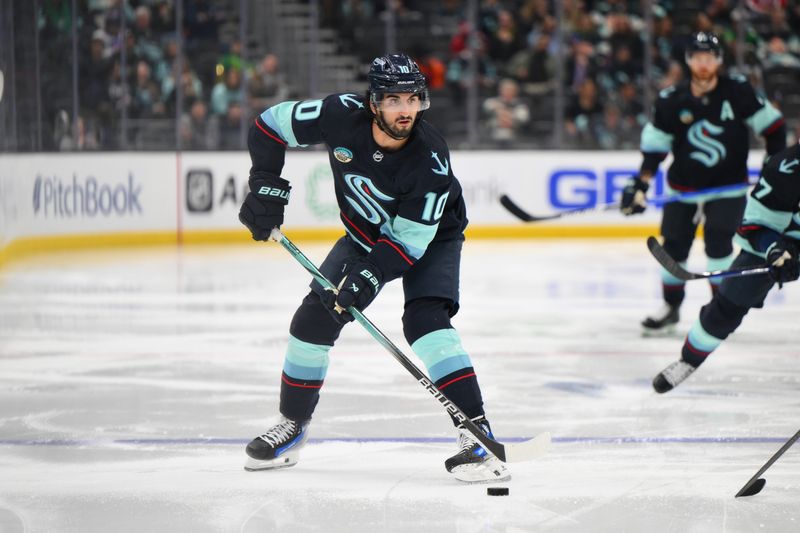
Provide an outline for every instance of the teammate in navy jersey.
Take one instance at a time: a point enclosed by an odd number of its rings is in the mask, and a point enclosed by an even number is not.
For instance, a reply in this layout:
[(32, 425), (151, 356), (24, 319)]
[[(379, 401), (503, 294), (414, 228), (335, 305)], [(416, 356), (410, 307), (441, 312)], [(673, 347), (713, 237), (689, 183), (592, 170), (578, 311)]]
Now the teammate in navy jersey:
[(769, 275), (755, 275), (725, 278), (710, 302), (701, 309), (699, 317), (685, 339), (680, 359), (658, 374), (652, 383), (658, 393), (668, 392), (689, 376), (741, 323), (749, 309), (762, 307), (767, 294), (776, 283), (781, 287), (783, 283), (796, 280), (800, 275), (798, 252), (800, 245), (800, 146), (795, 145), (772, 156), (762, 170), (758, 183), (748, 198), (743, 220), (737, 231), (736, 242), (741, 245), (741, 251), (733, 263), (733, 267), (755, 267), (767, 263), (770, 267)]
[[(723, 193), (693, 196), (693, 200), (668, 203), (664, 206), (661, 225), (664, 249), (680, 263), (687, 260), (697, 227), (703, 217), (705, 249), (709, 271), (728, 268), (733, 257), (732, 239), (743, 214), (748, 179), (747, 160), (749, 145), (748, 125), (756, 134), (765, 136), (767, 154), (774, 154), (786, 146), (786, 130), (781, 113), (755, 91), (745, 79), (721, 74), (722, 54), (718, 38), (713, 34), (701, 32), (694, 35), (686, 50), (686, 61), (691, 72), (691, 79), (661, 91), (655, 105), (653, 118), (642, 131), (640, 148), (643, 154), (640, 174), (629, 182), (622, 193), (621, 209), (625, 216), (640, 213), (646, 208), (646, 191), (661, 162), (671, 151), (674, 158), (666, 176), (669, 193), (684, 193), (731, 185), (733, 190)], [(664, 304), (659, 311), (642, 322), (645, 333), (672, 329), (679, 320), (679, 308), (685, 296), (684, 283), (662, 269), (662, 288)], [(711, 279), (712, 294), (719, 287), (719, 280)]]
[[(324, 290), (315, 280), (292, 320), (281, 380), (280, 407), (281, 421), (248, 444), (246, 470), (258, 470), (292, 466), (308, 436), (308, 428), (328, 368), (328, 354), (345, 324), (354, 319), (344, 308), (366, 309), (387, 282), (402, 277), (405, 299), (402, 321), (405, 338), (426, 366), (431, 379), (446, 396), (490, 435), (475, 370), (450, 320), (459, 309), (459, 264), (467, 218), (461, 188), (452, 171), (449, 150), (443, 138), (421, 115), (431, 105), (424, 77), (415, 62), (402, 53), (375, 58), (368, 74), (369, 88), (365, 96), (337, 93), (323, 99), (281, 103), (262, 112), (250, 130), (248, 144), (252, 162), (249, 181), (250, 191), (241, 207), (240, 219), (256, 240), (268, 240), (271, 230), (283, 223), (284, 207), (289, 201), (290, 183), (281, 176), (287, 147), (326, 143), (341, 220), (346, 234), (333, 247), (319, 270), (339, 288), (338, 295)], [(486, 452), (465, 429), (459, 427), (459, 452), (445, 462), (446, 469), (461, 481), (496, 481), (510, 478), (504, 464)]]

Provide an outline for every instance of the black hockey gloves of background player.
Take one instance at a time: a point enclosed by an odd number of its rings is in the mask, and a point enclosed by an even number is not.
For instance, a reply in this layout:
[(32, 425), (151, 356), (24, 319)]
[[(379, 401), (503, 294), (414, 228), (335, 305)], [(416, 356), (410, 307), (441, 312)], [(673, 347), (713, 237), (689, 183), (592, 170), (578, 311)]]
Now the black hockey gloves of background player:
[(271, 230), (283, 224), (284, 218), (284, 208), (288, 204), (291, 187), (288, 181), (272, 173), (261, 171), (253, 171), (249, 180), (250, 191), (247, 195), (240, 209), (239, 219), (250, 231), (254, 240), (261, 241), (268, 240)]
[(781, 239), (772, 244), (767, 250), (766, 256), (769, 267), (769, 275), (778, 285), (780, 289), (784, 283), (796, 280), (800, 277), (800, 261), (798, 257), (798, 248), (796, 243)]
[(620, 205), (620, 211), (626, 216), (642, 213), (645, 211), (647, 205), (646, 194), (649, 188), (649, 184), (641, 179), (637, 174), (628, 182), (623, 190)]
[(363, 260), (356, 263), (339, 284), (338, 295), (330, 290), (325, 290), (321, 297), (323, 303), (330, 311), (335, 320), (341, 324), (345, 324), (354, 320), (353, 315), (345, 310), (352, 306), (361, 311), (367, 307), (377, 295), (381, 287), (383, 275), (373, 263), (367, 260)]

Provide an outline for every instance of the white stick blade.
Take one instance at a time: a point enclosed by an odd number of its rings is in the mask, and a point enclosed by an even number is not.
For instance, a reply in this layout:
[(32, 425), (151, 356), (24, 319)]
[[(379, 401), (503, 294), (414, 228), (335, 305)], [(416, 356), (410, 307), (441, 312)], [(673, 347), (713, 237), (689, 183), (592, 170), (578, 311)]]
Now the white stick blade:
[(506, 462), (509, 463), (529, 461), (540, 457), (546, 454), (549, 449), (551, 442), (551, 436), (549, 432), (543, 432), (532, 439), (516, 444), (505, 444)]

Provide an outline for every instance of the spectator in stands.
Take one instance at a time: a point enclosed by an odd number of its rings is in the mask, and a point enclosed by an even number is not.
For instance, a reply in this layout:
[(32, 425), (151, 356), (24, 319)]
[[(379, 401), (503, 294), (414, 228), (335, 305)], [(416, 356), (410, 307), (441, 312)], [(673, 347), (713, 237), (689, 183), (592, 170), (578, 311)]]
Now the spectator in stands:
[(155, 65), (163, 59), (163, 53), (157, 36), (151, 27), (151, 15), (149, 7), (141, 5), (135, 9), (135, 18), (132, 31), (136, 38), (136, 45), (138, 56), (146, 59), (151, 66)]
[(551, 17), (547, 0), (524, 0), (522, 4), (517, 10), (516, 16), (521, 33), (525, 34), (529, 33), (542, 24), (545, 19)]
[[(462, 23), (459, 28), (459, 32), (451, 42), (451, 48), (455, 53), (449, 62), (446, 76), (448, 85), (450, 88), (454, 104), (461, 105), (469, 87), (475, 84), (481, 92), (491, 88), (496, 84), (497, 72), (494, 64), (486, 55), (486, 41), (482, 33), (477, 33), (473, 48), (467, 47), (467, 40), (470, 33), (468, 23)], [(474, 50), (477, 69), (477, 79), (473, 79), (469, 67), (471, 56)]]
[(279, 58), (274, 54), (268, 53), (262, 59), (251, 75), (247, 85), (249, 105), (251, 110), (258, 113), (275, 104), (288, 99), (290, 89), (283, 73), (279, 68)]
[(565, 81), (567, 86), (576, 92), (586, 79), (595, 80), (600, 70), (595, 57), (595, 50), (593, 45), (587, 41), (576, 40), (572, 44), (572, 52), (567, 59), (565, 67)]
[(496, 15), (496, 25), (492, 32), (488, 34), (488, 55), (496, 64), (501, 65), (505, 64), (514, 54), (523, 48), (524, 41), (520, 35), (514, 19), (511, 12), (505, 9), (499, 9)]
[(765, 70), (780, 69), (788, 69), (800, 71), (800, 57), (789, 52), (785, 42), (780, 36), (775, 35), (768, 40), (765, 51), (763, 53), (762, 64)]
[(486, 126), (490, 137), (497, 148), (512, 148), (522, 132), (528, 124), (530, 119), (529, 107), (519, 99), (519, 87), (516, 81), (507, 78), (500, 81), (497, 96), (486, 99), (483, 104), (483, 108), (486, 118)]
[(618, 150), (623, 149), (627, 150), (638, 149), (639, 128), (633, 128), (627, 126), (620, 109), (613, 103), (608, 103), (603, 110), (603, 121), (597, 125), (597, 147), (606, 150)]
[(551, 40), (551, 34), (543, 32), (539, 32), (536, 39), (530, 46), (516, 54), (511, 59), (506, 66), (509, 75), (522, 84), (526, 94), (537, 95), (547, 92), (552, 88), (553, 62), (553, 57), (548, 51)]
[(219, 149), (224, 150), (241, 150), (246, 148), (245, 144), (242, 140), (241, 131), (242, 133), (242, 116), (243, 110), (240, 102), (235, 101), (230, 103), (223, 118), (220, 123), (220, 138)]
[(231, 69), (226, 72), (223, 82), (216, 83), (212, 90), (210, 105), (212, 113), (219, 115), (226, 115), (231, 104), (235, 103), (241, 105), (242, 103), (242, 95), (241, 91), (242, 85), (242, 79), (241, 72), (236, 69)]
[(631, 20), (629, 16), (624, 14), (610, 14), (607, 19), (609, 29), (611, 33), (607, 39), (611, 49), (611, 55), (616, 61), (618, 57), (618, 51), (622, 48), (627, 48), (630, 56), (630, 61), (634, 64), (641, 65), (644, 55), (644, 43), (640, 35), (634, 28)]
[(642, 73), (642, 64), (636, 60), (627, 44), (621, 44), (613, 50), (613, 55), (605, 70), (604, 75), (609, 81), (609, 88), (613, 88), (625, 83), (629, 80), (638, 79)]
[(615, 100), (620, 113), (620, 118), (624, 127), (636, 132), (637, 139), (641, 130), (647, 122), (647, 117), (645, 108), (640, 98), (640, 94), (633, 80), (628, 80), (619, 86)]
[(151, 27), (156, 35), (166, 35), (175, 32), (176, 27), (174, 10), (172, 1), (168, 2), (163, 0), (155, 2), (152, 16)]
[(221, 81), (224, 77), (226, 72), (233, 69), (239, 70), (241, 72), (246, 72), (247, 68), (242, 53), (242, 44), (239, 39), (235, 39), (227, 46), (225, 51), (221, 57), (217, 60), (216, 69), (216, 82)]
[(136, 66), (136, 79), (131, 96), (131, 100), (130, 117), (144, 119), (165, 115), (166, 109), (161, 98), (161, 92), (158, 86), (152, 78), (150, 65), (145, 61), (140, 59)]
[(659, 91), (678, 84), (684, 78), (684, 69), (682, 65), (675, 61), (670, 61), (669, 66), (664, 76), (658, 81), (657, 88)]
[(599, 99), (597, 85), (591, 78), (586, 78), (581, 84), (566, 111), (565, 129), (569, 139), (578, 148), (595, 148), (597, 136), (596, 132), (598, 123), (602, 121), (603, 107)]
[(218, 149), (219, 143), (219, 121), (217, 116), (209, 116), (207, 107), (201, 98), (191, 99), (189, 106), (189, 112), (182, 115), (181, 120), (181, 132), (183, 148), (189, 150), (214, 150)]
[(411, 55), (418, 65), (426, 79), (428, 90), (436, 91), (445, 87), (445, 83), (447, 67), (443, 62), (424, 45), (416, 45), (413, 50)]
[[(204, 95), (203, 87), (201, 82), (193, 70), (188, 58), (184, 58), (182, 62), (182, 72), (180, 78), (181, 87), (183, 92), (184, 104), (184, 112), (188, 107), (189, 103), (194, 99), (202, 99)], [(166, 77), (162, 83), (162, 99), (169, 114), (174, 116), (177, 97), (174, 72), (175, 74), (179, 63), (175, 62), (169, 76)]]
[(732, 25), (732, 19), (731, 15), (733, 10), (730, 0), (710, 0), (705, 9), (706, 14), (712, 22), (713, 25), (722, 28), (730, 28)]

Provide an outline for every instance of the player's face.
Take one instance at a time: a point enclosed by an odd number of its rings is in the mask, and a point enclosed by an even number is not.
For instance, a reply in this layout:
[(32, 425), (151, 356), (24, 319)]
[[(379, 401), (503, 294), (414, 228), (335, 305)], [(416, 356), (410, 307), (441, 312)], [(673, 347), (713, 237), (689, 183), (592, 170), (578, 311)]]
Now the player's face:
[(689, 57), (687, 62), (692, 74), (692, 76), (701, 80), (706, 80), (715, 76), (720, 66), (720, 59), (710, 52), (695, 52)]
[(410, 93), (387, 93), (380, 101), (376, 110), (376, 115), (383, 125), (391, 134), (397, 138), (407, 138), (411, 133), (416, 117), (420, 110), (422, 101), (418, 94)]

